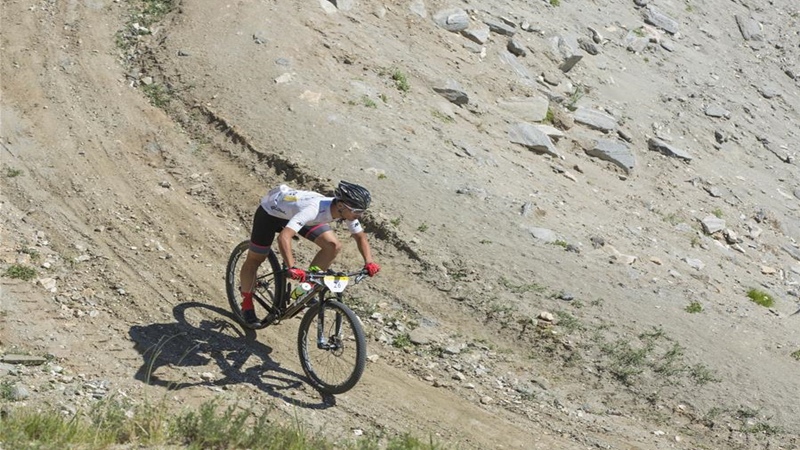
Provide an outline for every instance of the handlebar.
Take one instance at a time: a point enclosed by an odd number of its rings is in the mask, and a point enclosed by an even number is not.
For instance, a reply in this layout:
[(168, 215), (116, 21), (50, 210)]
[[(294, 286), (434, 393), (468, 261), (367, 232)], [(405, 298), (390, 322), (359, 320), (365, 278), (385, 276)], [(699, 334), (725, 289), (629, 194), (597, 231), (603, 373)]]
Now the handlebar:
[(355, 277), (354, 283), (358, 283), (368, 276), (368, 271), (365, 269), (361, 269), (354, 272), (337, 272), (333, 273), (323, 272), (317, 272), (313, 273), (309, 272), (307, 275), (307, 279), (315, 281), (322, 280), (326, 276), (353, 277)]

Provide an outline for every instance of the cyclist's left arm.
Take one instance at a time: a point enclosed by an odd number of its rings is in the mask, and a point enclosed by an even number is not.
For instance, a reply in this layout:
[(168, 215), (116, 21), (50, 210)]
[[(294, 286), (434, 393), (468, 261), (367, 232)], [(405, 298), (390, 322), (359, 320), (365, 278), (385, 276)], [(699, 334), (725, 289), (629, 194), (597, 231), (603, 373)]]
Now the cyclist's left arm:
[(362, 231), (357, 233), (352, 234), (353, 239), (355, 240), (359, 251), (364, 259), (365, 265), (370, 264), (374, 262), (372, 258), (371, 251), (367, 238), (366, 233)]

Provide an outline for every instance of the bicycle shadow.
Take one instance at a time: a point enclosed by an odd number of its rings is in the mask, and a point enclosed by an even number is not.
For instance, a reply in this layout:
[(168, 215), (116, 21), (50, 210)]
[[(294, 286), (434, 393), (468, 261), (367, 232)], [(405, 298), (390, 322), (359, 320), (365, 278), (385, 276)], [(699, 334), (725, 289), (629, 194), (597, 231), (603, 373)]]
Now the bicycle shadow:
[[(293, 398), (283, 393), (310, 382), (305, 376), (284, 368), (269, 357), (272, 348), (257, 341), (255, 330), (241, 329), (231, 312), (218, 307), (197, 302), (188, 302), (177, 305), (173, 308), (174, 323), (159, 323), (143, 326), (133, 325), (128, 331), (135, 348), (143, 357), (142, 365), (133, 377), (147, 384), (165, 387), (170, 390), (178, 390), (196, 386), (220, 386), (244, 383), (250, 383), (265, 393), (295, 406), (312, 409), (326, 409), (336, 404), (334, 396), (321, 393), (320, 403), (311, 403)], [(213, 360), (219, 368), (223, 376), (215, 380), (181, 381), (170, 381), (157, 374), (159, 368), (204, 367)], [(222, 317), (207, 319), (208, 314), (200, 313), (199, 326), (194, 326), (187, 320), (186, 311), (191, 308), (203, 309)], [(257, 358), (260, 362), (252, 365), (251, 357)]]

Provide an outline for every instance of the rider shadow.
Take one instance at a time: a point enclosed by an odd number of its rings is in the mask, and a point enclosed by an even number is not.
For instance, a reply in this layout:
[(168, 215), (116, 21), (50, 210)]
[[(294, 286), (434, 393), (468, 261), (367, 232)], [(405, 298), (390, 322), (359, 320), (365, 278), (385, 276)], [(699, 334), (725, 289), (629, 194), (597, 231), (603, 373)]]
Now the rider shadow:
[[(135, 375), (135, 379), (151, 385), (161, 386), (171, 390), (178, 390), (194, 386), (221, 386), (242, 383), (250, 383), (269, 395), (296, 406), (313, 409), (325, 409), (336, 404), (335, 397), (323, 393), (320, 403), (310, 403), (289, 397), (284, 392), (310, 382), (307, 378), (293, 371), (284, 368), (270, 358), (271, 348), (257, 341), (255, 330), (240, 328), (230, 312), (221, 308), (197, 302), (177, 304), (173, 309), (175, 323), (160, 323), (143, 326), (131, 326), (129, 334), (144, 362)], [(203, 367), (213, 360), (222, 372), (223, 377), (212, 381), (184, 381), (176, 382), (163, 379), (156, 374), (159, 368)], [(200, 321), (199, 327), (195, 327), (186, 320), (186, 311), (190, 308), (203, 308), (222, 317), (205, 318)], [(261, 363), (243, 368), (251, 357), (257, 358)]]

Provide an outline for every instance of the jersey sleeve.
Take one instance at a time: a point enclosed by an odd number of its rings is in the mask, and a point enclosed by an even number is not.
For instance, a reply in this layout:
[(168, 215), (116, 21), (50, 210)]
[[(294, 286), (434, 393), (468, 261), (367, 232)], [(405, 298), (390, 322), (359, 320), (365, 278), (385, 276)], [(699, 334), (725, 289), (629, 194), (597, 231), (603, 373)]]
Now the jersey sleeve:
[(319, 208), (311, 206), (304, 207), (299, 212), (289, 219), (289, 221), (286, 226), (287, 227), (295, 231), (296, 233), (300, 231), (300, 229), (311, 222), (317, 217)]
[(364, 231), (363, 228), (358, 220), (356, 219), (357, 220), (350, 221), (346, 221), (347, 226), (351, 233), (352, 234), (356, 234)]

